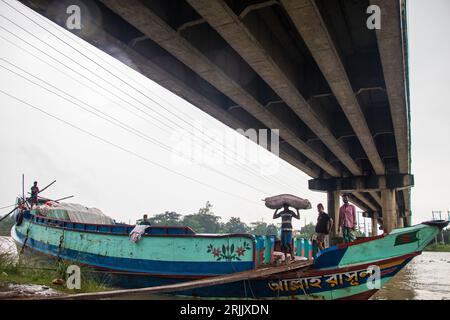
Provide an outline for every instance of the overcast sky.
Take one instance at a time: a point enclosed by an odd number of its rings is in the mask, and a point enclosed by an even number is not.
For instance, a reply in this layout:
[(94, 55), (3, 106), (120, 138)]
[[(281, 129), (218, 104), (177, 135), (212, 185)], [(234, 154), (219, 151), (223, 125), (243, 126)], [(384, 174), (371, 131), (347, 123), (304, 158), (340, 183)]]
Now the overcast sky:
[[(250, 159), (244, 164), (210, 166), (178, 163), (169, 147), (190, 141), (195, 151), (206, 146), (215, 150), (223, 145), (207, 143), (209, 136), (196, 134), (201, 130), (215, 130), (215, 141), (228, 136), (243, 142), (250, 151), (251, 143), (215, 119), (99, 50), (41, 17), (16, 1), (7, 0), (19, 13), (0, 1), (0, 89), (6, 93), (0, 93), (0, 206), (11, 204), (21, 191), (21, 174), (25, 173), (27, 190), (34, 180), (39, 180), (41, 187), (54, 180), (58, 182), (44, 194), (52, 199), (75, 194), (71, 201), (98, 208), (117, 219), (132, 222), (144, 213), (153, 214), (170, 211), (186, 214), (194, 213), (208, 200), (213, 204), (215, 213), (226, 219), (236, 215), (246, 222), (260, 220), (271, 221), (272, 212), (266, 208), (261, 200), (265, 196), (283, 193), (292, 193), (311, 200), (313, 207), (319, 202), (326, 203), (326, 194), (308, 191), (307, 184), (308, 176), (265, 151), (260, 151), (276, 170), (276, 174), (260, 174), (267, 166)], [(450, 156), (448, 147), (450, 110), (445, 99), (450, 86), (450, 29), (447, 18), (450, 8), (449, 0), (409, 1), (409, 37), (412, 127), (412, 167), (416, 185), (413, 190), (412, 203), (414, 224), (430, 218), (432, 210), (450, 210), (450, 175), (446, 167)], [(316, 210), (303, 211), (301, 222), (295, 222), (294, 228), (316, 219)], [(41, 25), (66, 41), (68, 46), (37, 25)], [(227, 147), (227, 158), (236, 157), (237, 150)], [(90, 61), (73, 48), (89, 56), (94, 62)], [(109, 117), (110, 122), (93, 115)]]

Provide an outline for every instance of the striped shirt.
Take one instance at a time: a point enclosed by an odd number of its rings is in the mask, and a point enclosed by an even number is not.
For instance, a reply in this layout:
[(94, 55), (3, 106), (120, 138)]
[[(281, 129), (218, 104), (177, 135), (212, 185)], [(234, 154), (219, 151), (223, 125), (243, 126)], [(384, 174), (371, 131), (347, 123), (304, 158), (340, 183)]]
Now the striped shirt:
[(296, 215), (295, 214), (293, 211), (289, 210), (285, 210), (280, 213), (282, 220), (281, 230), (288, 231), (292, 231), (293, 227), (292, 226), (292, 217)]

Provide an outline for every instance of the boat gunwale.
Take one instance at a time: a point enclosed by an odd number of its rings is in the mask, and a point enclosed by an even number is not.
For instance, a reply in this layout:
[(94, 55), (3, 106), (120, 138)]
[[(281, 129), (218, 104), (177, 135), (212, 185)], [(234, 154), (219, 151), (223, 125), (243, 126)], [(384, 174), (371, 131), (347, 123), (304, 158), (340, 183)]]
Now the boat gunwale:
[[(349, 272), (352, 271), (367, 267), (371, 265), (389, 263), (394, 262), (398, 260), (405, 260), (410, 258), (414, 258), (422, 253), (422, 250), (413, 252), (398, 256), (385, 259), (382, 259), (374, 261), (357, 264), (354, 264), (331, 269), (316, 269), (313, 264), (309, 269), (307, 269), (296, 271), (286, 271), (285, 274), (292, 274), (296, 277), (313, 276), (320, 276), (335, 273)], [(277, 279), (275, 278), (269, 278), (272, 276), (268, 276), (267, 280), (268, 279)]]
[[(55, 218), (51, 218), (39, 215), (33, 215), (29, 214), (33, 217), (29, 218), (24, 218), (31, 223), (37, 225), (45, 226), (58, 229), (66, 230), (83, 233), (88, 233), (109, 235), (120, 236), (129, 236), (128, 233), (109, 232), (101, 231), (88, 230), (84, 229), (69, 228), (65, 226), (68, 223), (75, 224), (79, 224), (87, 226), (94, 226), (98, 229), (98, 226), (121, 227), (127, 228), (136, 226), (134, 225), (123, 225), (119, 226), (108, 224), (99, 224), (76, 222), (69, 221)], [(183, 238), (187, 237), (210, 238), (227, 238), (232, 236), (235, 237), (244, 237), (249, 238), (252, 242), (256, 240), (254, 235), (250, 234), (241, 233), (219, 234), (198, 234), (188, 226), (184, 227), (170, 226), (150, 226), (149, 228), (171, 229), (175, 229), (186, 228), (194, 232), (193, 234), (143, 234), (142, 237), (179, 237)], [(62, 222), (64, 226), (50, 224), (45, 222), (41, 223), (36, 221), (36, 218), (39, 218), (53, 221)]]

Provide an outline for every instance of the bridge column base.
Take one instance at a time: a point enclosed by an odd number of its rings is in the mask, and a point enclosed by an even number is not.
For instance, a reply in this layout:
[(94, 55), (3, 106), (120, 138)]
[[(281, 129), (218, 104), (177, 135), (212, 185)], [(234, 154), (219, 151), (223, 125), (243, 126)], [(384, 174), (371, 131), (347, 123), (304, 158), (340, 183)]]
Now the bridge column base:
[(383, 222), (383, 229), (385, 233), (388, 233), (395, 229), (397, 225), (397, 212), (396, 203), (395, 190), (391, 189), (386, 189), (381, 191), (382, 212)]
[(377, 217), (372, 217), (371, 220), (371, 236), (377, 236), (378, 234), (378, 221)]
[(330, 233), (330, 240), (335, 238), (339, 236), (338, 231), (338, 222), (340, 203), (340, 199), (339, 197), (340, 195), (338, 191), (331, 191), (327, 192), (327, 212), (332, 219), (333, 219), (333, 225), (332, 229)]

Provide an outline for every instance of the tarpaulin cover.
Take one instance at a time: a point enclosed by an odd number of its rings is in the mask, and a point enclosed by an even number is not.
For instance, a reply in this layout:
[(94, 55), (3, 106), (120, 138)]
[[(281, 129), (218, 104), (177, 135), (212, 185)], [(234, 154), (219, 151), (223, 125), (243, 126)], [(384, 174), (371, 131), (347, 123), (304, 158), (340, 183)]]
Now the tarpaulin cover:
[(44, 216), (50, 217), (73, 222), (85, 223), (100, 224), (112, 224), (114, 223), (113, 219), (104, 214), (102, 211), (96, 208), (90, 208), (83, 206), (79, 204), (67, 203), (63, 203), (49, 202), (45, 205), (41, 205), (35, 210), (40, 214)]
[(303, 199), (299, 197), (293, 195), (287, 194), (280, 194), (282, 195), (278, 195), (270, 197), (264, 199), (266, 207), (270, 208), (271, 209), (278, 209), (282, 208), (285, 203), (291, 207), (293, 207), (299, 209), (311, 209), (311, 204), (308, 199)]

